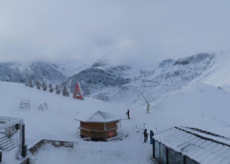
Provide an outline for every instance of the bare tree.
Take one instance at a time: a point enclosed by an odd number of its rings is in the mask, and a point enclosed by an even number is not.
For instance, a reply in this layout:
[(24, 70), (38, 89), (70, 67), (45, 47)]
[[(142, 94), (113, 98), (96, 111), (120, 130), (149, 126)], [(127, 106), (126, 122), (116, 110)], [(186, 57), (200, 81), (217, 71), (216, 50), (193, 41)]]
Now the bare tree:
[(36, 82), (37, 89), (40, 89), (41, 87), (41, 85), (39, 81)]
[(53, 88), (52, 84), (50, 82), (49, 87), (49, 91), (52, 93), (54, 89)]
[(47, 84), (46, 86), (45, 82), (43, 82), (42, 87), (45, 92), (47, 89)]
[(65, 85), (62, 92), (63, 96), (67, 96), (68, 98), (69, 94), (68, 90), (66, 86)]

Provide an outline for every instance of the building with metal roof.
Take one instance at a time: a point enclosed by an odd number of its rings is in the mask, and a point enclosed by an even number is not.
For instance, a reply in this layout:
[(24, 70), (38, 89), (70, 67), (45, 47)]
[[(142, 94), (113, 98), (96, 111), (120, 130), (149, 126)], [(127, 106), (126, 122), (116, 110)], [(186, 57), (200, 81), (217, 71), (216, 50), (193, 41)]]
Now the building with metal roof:
[[(8, 117), (0, 116), (0, 150), (6, 151), (10, 151), (12, 150), (16, 147), (15, 145), (9, 138), (19, 130), (19, 138), (18, 149), (16, 153), (17, 158), (25, 157), (26, 155), (27, 147), (25, 144), (25, 125), (23, 121), (23, 119), (17, 118)], [(4, 131), (5, 129), (5, 133)]]
[(215, 134), (198, 129), (193, 128), (175, 127), (154, 136), (153, 149), (153, 158), (157, 160), (161, 164), (230, 164), (230, 138), (228, 138)]
[(116, 136), (117, 134), (117, 124), (120, 120), (121, 122), (121, 118), (110, 113), (103, 112), (101, 111), (97, 111), (97, 112), (92, 115), (93, 114), (80, 115), (75, 119), (79, 121), (80, 121), (80, 126), (79, 128), (81, 132), (80, 132), (81, 137), (89, 137), (92, 139), (101, 140), (105, 140), (106, 138), (110, 138)]

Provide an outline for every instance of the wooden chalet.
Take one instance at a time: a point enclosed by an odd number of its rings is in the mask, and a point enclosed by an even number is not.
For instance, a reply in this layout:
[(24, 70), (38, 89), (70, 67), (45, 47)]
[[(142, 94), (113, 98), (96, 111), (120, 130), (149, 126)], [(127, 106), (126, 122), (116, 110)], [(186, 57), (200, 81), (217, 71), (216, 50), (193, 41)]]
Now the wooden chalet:
[(91, 139), (104, 140), (104, 139), (113, 137), (117, 135), (117, 124), (120, 120), (121, 122), (121, 118), (117, 117), (112, 114), (100, 111), (98, 111), (92, 115), (83, 115), (76, 118), (76, 120), (80, 121), (80, 125), (79, 130), (80, 128), (80, 133), (81, 137), (90, 137)]

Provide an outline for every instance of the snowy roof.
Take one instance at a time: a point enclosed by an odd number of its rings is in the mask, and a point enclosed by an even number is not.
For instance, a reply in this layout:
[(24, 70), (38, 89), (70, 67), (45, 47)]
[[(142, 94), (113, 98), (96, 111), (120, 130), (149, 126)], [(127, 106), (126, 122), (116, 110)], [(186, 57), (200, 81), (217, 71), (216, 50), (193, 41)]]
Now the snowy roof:
[(5, 129), (15, 125), (23, 122), (23, 119), (8, 117), (0, 116), (0, 130), (3, 129)]
[[(190, 128), (181, 128), (175, 127), (159, 134), (153, 137), (155, 140), (160, 142), (166, 146), (189, 157), (190, 158), (202, 164), (230, 164), (230, 145), (228, 145), (229, 139), (224, 137), (202, 131), (200, 129), (199, 134), (197, 134), (197, 130)], [(218, 142), (220, 138), (221, 142)]]
[(117, 121), (121, 120), (121, 118), (112, 114), (100, 111), (98, 111), (92, 115), (87, 114), (85, 115), (80, 115), (76, 117), (78, 118), (75, 118), (76, 120), (84, 122), (102, 123), (114, 122)]

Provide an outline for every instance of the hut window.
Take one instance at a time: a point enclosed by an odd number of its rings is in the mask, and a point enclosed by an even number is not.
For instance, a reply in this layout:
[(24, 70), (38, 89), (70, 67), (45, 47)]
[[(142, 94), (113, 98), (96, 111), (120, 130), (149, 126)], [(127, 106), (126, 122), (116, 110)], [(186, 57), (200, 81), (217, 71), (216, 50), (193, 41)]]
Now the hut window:
[(183, 158), (182, 154), (176, 153), (176, 160), (177, 164), (183, 164)]
[(175, 155), (175, 151), (173, 151), (173, 150), (169, 148), (168, 154), (169, 152), (168, 156), (169, 160), (169, 164), (176, 164), (175, 157), (176, 159)]
[(187, 157), (186, 158), (186, 164), (198, 164), (198, 163), (192, 160)]
[(160, 146), (161, 146), (160, 150), (161, 150), (160, 156), (160, 160), (161, 164), (166, 164), (167, 162), (167, 158), (166, 147), (165, 146), (161, 144)]
[(158, 162), (160, 159), (160, 146), (159, 142), (155, 141), (155, 158)]
[(167, 163), (172, 164), (183, 164), (183, 156), (179, 153), (178, 153), (173, 150), (169, 148), (168, 153), (169, 162)]

